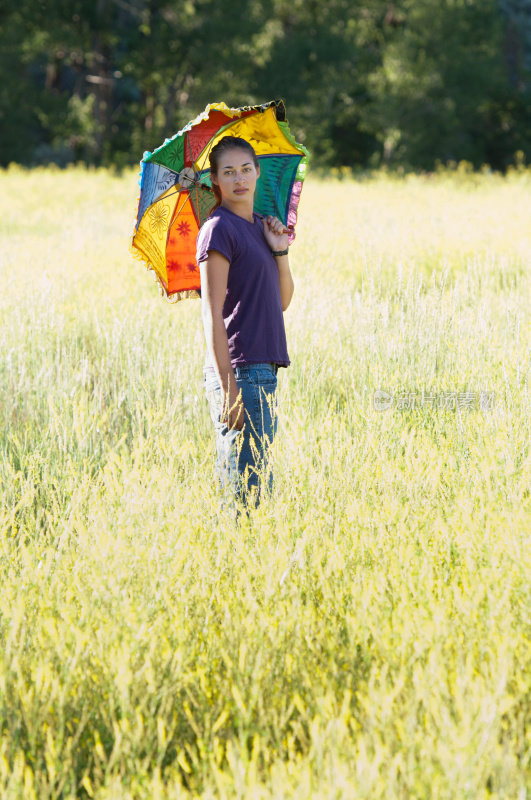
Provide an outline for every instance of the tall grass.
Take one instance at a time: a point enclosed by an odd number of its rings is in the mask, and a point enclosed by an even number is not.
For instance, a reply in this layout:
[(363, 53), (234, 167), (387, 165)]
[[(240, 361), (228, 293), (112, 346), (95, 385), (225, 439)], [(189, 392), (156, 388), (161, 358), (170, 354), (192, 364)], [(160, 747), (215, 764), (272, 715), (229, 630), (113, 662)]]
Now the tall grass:
[(276, 494), (238, 526), (220, 508), (212, 475), (213, 443), (201, 377), (204, 349), (198, 301), (170, 305), (161, 300), (150, 275), (127, 254), (136, 196), (135, 176), (114, 177), (103, 171), (8, 170), (1, 175), (0, 411), (1, 549), (0, 634), (0, 798), (120, 800), (170, 798), (525, 798), (531, 796), (531, 604), (530, 421), (531, 173), (521, 170), (506, 177), (453, 173), (397, 179), (381, 175), (362, 181), (308, 181), (303, 193), (297, 239), (290, 255), (297, 291), (285, 318), (292, 365), (280, 373), (280, 427), (274, 455)]

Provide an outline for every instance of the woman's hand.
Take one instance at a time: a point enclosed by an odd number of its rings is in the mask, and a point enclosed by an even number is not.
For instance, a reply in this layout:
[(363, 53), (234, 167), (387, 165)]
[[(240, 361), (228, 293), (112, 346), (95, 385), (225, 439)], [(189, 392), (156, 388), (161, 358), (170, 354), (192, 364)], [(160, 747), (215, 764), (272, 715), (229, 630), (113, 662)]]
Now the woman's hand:
[(231, 429), (242, 430), (244, 423), (244, 407), (241, 398), (241, 393), (237, 394), (236, 401), (231, 403), (230, 396), (225, 396), (224, 403), (224, 410), (222, 416), (222, 421), (226, 422), (227, 426)]
[(264, 236), (271, 250), (281, 251), (287, 248), (289, 241), (288, 237), (289, 231), (277, 217), (267, 216), (264, 221)]

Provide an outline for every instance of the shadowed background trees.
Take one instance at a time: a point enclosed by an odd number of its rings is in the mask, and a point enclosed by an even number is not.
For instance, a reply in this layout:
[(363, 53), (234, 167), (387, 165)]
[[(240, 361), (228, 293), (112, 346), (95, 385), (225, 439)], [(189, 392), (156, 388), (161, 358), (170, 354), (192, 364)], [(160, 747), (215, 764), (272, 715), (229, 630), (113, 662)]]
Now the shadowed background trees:
[(314, 164), (324, 166), (378, 167), (382, 164), (429, 170), (439, 161), (468, 159), (476, 168), (484, 164), (503, 170), (520, 152), (528, 161), (531, 151), (531, 0), (269, 0), (35, 0), (3, 0), (0, 18), (0, 166), (14, 161), (25, 164), (83, 162), (123, 166), (137, 162), (145, 149), (153, 149), (211, 102), (222, 100), (233, 106), (284, 98), (295, 135), (311, 149)]

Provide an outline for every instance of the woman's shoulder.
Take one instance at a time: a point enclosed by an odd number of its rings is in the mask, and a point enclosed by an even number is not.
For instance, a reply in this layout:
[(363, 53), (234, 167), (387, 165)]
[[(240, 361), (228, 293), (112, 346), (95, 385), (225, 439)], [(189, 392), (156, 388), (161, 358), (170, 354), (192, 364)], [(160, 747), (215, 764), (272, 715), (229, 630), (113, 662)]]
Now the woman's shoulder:
[(238, 250), (238, 237), (232, 222), (227, 215), (223, 213), (223, 209), (219, 208), (210, 214), (201, 227), (198, 234), (197, 241), (197, 261), (205, 260), (210, 249), (214, 249), (220, 252), (231, 261)]
[(199, 236), (204, 236), (208, 234), (212, 234), (214, 231), (222, 229), (225, 227), (223, 215), (218, 213), (219, 212), (219, 208), (213, 211), (203, 222), (199, 230)]
[(204, 229), (212, 231), (218, 229), (224, 230), (225, 229), (232, 229), (232, 221), (229, 214), (228, 215), (222, 207), (218, 207), (208, 216), (201, 226), (200, 231), (203, 231)]
[(203, 222), (201, 228), (207, 225), (217, 224), (215, 223), (223, 216), (219, 213), (220, 211), (220, 207), (215, 208)]

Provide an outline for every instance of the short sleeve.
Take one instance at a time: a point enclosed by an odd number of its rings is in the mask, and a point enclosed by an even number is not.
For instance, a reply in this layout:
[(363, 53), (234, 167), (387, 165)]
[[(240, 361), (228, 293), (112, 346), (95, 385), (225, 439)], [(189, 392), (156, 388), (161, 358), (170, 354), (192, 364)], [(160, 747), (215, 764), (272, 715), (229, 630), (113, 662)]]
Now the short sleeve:
[(198, 264), (207, 259), (209, 250), (215, 250), (221, 253), (231, 263), (236, 255), (236, 240), (230, 228), (222, 216), (214, 216), (208, 218), (200, 229), (197, 240), (196, 260)]

